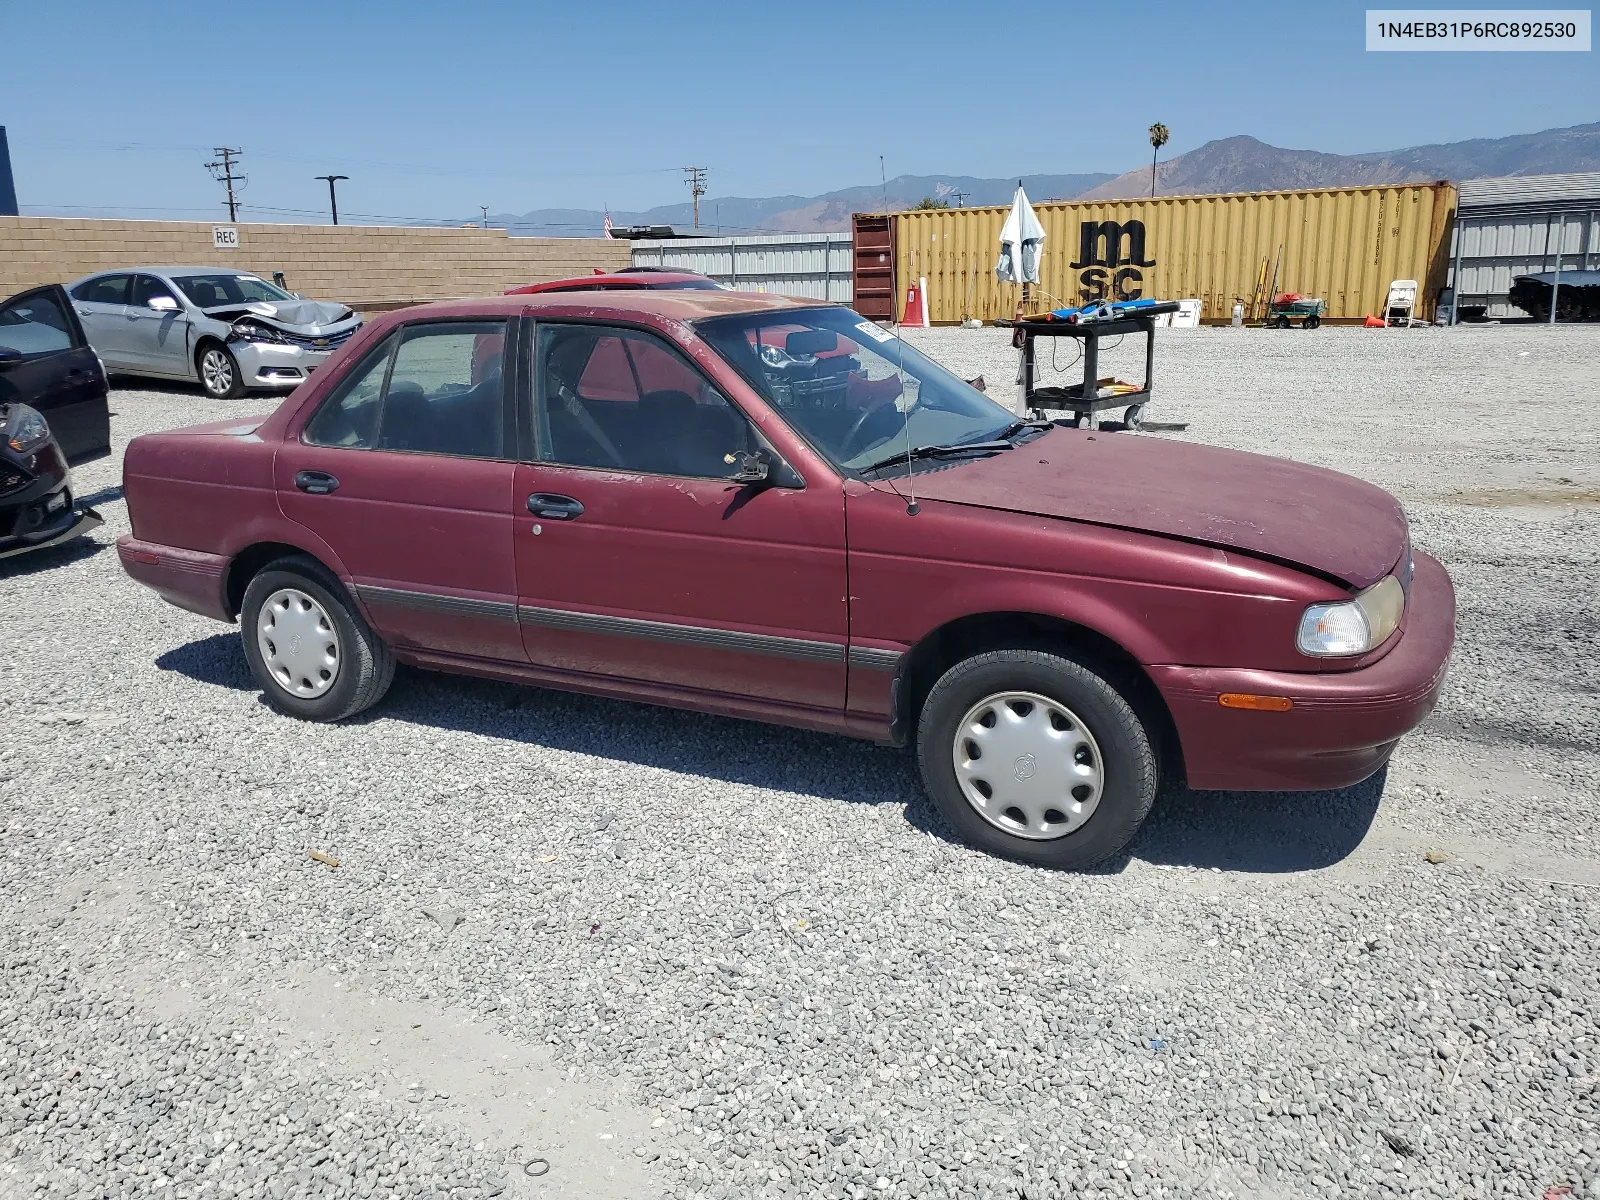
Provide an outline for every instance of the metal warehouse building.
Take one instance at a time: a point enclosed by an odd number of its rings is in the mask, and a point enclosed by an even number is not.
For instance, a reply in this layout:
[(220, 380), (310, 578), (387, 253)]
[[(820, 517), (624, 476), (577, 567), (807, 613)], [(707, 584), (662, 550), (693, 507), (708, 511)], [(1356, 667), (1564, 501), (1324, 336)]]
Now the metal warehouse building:
[(1509, 293), (1516, 276), (1559, 271), (1564, 272), (1600, 269), (1600, 173), (1476, 179), (1459, 185), (1457, 218), (1451, 252), (1450, 284), (1455, 290), (1457, 315), (1464, 318), (1526, 319), (1529, 314), (1511, 303)]

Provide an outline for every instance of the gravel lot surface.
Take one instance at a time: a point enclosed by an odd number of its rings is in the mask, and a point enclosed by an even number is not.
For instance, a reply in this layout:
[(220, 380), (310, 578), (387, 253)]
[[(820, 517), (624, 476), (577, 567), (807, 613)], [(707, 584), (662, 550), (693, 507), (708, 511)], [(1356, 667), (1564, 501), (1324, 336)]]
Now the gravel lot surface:
[[(1154, 419), (1190, 422), (1182, 437), (1299, 457), (1372, 479), (1403, 498), (1419, 544), (1443, 558), (1460, 590), (1460, 638), (1443, 706), (1378, 779), (1344, 792), (1299, 796), (1179, 793), (1162, 798), (1129, 857), (1094, 875), (1060, 876), (988, 858), (951, 842), (922, 799), (908, 755), (824, 736), (403, 670), (384, 704), (342, 727), (310, 726), (272, 715), (250, 684), (236, 632), (165, 605), (122, 575), (110, 544), (128, 525), (118, 486), (121, 447), (133, 434), (271, 407), (260, 399), (215, 404), (183, 388), (115, 392), (117, 454), (78, 476), (108, 521), (89, 541), (0, 567), (6, 649), (0, 663), (0, 1196), (935, 1196), (1538, 1197), (1556, 1184), (1600, 1196), (1600, 751), (1600, 665), (1591, 634), (1600, 567), (1599, 329), (1471, 328), (1451, 331), (1168, 331), (1159, 338)], [(914, 335), (936, 358), (1005, 392), (1016, 360), (1000, 331), (931, 330)]]

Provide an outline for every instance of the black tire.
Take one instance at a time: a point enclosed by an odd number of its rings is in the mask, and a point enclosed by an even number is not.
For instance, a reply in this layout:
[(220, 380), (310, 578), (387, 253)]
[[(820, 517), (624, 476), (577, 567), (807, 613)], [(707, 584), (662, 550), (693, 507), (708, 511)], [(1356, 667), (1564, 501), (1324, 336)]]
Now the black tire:
[[(392, 654), (347, 599), (342, 585), (323, 565), (309, 556), (297, 555), (272, 561), (253, 577), (245, 590), (240, 617), (245, 656), (268, 705), (280, 713), (311, 721), (336, 722), (357, 714), (381, 700), (392, 682), (396, 665)], [(338, 641), (338, 667), (326, 692), (307, 699), (293, 694), (272, 673), (262, 655), (258, 632), (261, 609), (268, 599), (283, 588), (295, 588), (319, 604), (333, 624)]]
[(1289, 317), (1285, 315), (1280, 315), (1277, 319), (1276, 324), (1277, 328), (1285, 330), (1291, 328), (1291, 322)]
[(1142, 427), (1142, 404), (1129, 405), (1124, 414), (1124, 428), (1129, 431), (1139, 431)]
[[(967, 844), (1001, 856), (1054, 869), (1081, 870), (1095, 865), (1123, 850), (1143, 823), (1157, 794), (1160, 773), (1150, 734), (1122, 694), (1100, 674), (1071, 659), (1038, 650), (1004, 649), (979, 654), (955, 664), (938, 680), (926, 699), (918, 725), (917, 756), (925, 788), (942, 817)], [(1008, 691), (1031, 692), (1060, 704), (1077, 716), (1099, 747), (1103, 780), (1100, 798), (1087, 820), (1067, 834), (1037, 841), (1006, 832), (981, 815), (961, 790), (953, 754), (957, 727), (967, 713), (987, 697)]]
[[(227, 348), (213, 339), (202, 344), (196, 355), (196, 370), (203, 390), (213, 399), (230, 399), (242, 396), (246, 390), (237, 360)], [(215, 358), (214, 364), (208, 360)]]
[(1317, 329), (1320, 325), (1320, 318), (1316, 315), (1310, 315), (1305, 320), (1303, 324), (1303, 328), (1309, 330)]

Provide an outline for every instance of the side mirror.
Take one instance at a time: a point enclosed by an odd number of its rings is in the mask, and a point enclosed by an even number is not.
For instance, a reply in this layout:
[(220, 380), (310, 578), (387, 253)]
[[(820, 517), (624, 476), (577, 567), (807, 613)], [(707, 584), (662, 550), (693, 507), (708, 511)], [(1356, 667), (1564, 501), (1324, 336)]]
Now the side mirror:
[(724, 462), (737, 468), (729, 478), (733, 482), (745, 485), (759, 484), (767, 481), (770, 471), (768, 463), (759, 453), (735, 452), (724, 456)]
[(155, 312), (166, 313), (178, 311), (179, 306), (173, 297), (165, 295), (154, 295), (147, 300), (147, 307)]

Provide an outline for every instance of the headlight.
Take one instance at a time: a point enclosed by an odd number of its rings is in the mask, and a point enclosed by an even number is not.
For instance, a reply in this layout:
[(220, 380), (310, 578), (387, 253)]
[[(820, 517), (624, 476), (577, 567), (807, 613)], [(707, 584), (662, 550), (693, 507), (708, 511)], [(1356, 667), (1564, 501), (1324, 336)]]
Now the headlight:
[(280, 343), (285, 341), (281, 334), (270, 328), (251, 322), (237, 322), (231, 326), (230, 331), (231, 337), (235, 339), (257, 342)]
[(1397, 628), (1404, 611), (1405, 595), (1403, 587), (1396, 577), (1388, 576), (1350, 600), (1312, 605), (1302, 615), (1297, 636), (1297, 646), (1301, 653), (1316, 657), (1337, 657), (1363, 654), (1383, 644)]
[(11, 449), (18, 452), (31, 450), (49, 439), (51, 435), (47, 422), (41, 414), (29, 406), (18, 403), (10, 406), (4, 428), (4, 437)]

